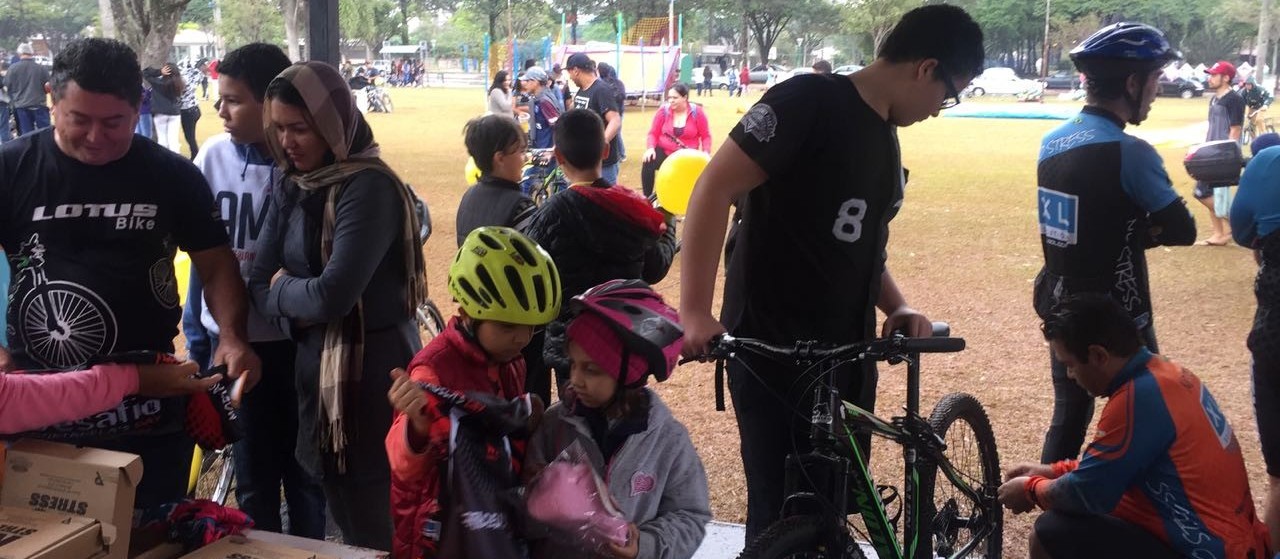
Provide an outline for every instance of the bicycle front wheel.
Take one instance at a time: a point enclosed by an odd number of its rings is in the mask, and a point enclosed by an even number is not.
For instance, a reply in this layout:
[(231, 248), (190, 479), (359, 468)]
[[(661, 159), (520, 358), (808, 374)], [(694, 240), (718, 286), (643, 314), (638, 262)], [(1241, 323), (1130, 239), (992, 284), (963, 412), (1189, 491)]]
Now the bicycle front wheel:
[(926, 459), (921, 471), (921, 536), (933, 546), (924, 550), (924, 556), (967, 557), (1000, 558), (1002, 545), (1002, 508), (996, 497), (1001, 478), (996, 442), (987, 414), (977, 399), (968, 394), (952, 393), (938, 403), (929, 419), (932, 430), (946, 442), (945, 456), (950, 463), (959, 482), (979, 495), (976, 500), (963, 490), (943, 471), (941, 466)]
[[(866, 559), (860, 547), (842, 527), (834, 528), (831, 519), (815, 515), (787, 517), (771, 525), (762, 533), (739, 555), (739, 559)], [(843, 533), (844, 549), (830, 549), (831, 529), (841, 529)]]

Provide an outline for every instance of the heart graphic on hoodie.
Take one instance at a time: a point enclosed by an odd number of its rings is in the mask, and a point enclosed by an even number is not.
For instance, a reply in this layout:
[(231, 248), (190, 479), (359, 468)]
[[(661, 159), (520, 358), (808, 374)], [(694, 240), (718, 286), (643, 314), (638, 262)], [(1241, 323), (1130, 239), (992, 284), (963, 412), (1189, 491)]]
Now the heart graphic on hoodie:
[(631, 491), (630, 496), (634, 497), (641, 494), (651, 492), (655, 487), (656, 483), (655, 479), (652, 475), (638, 471), (631, 477)]

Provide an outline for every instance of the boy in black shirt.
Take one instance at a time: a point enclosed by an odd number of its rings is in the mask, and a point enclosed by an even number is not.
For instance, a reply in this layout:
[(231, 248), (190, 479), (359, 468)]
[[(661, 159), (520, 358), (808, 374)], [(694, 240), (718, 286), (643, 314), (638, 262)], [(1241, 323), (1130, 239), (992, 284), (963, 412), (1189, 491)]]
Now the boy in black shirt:
[(596, 63), (583, 53), (575, 53), (569, 57), (566, 65), (570, 78), (579, 88), (572, 100), (572, 107), (567, 108), (588, 109), (596, 113), (605, 122), (605, 138), (608, 145), (608, 151), (604, 158), (601, 177), (611, 184), (617, 184), (621, 152), (620, 145), (620, 137), (622, 121), (621, 110), (616, 97), (615, 89), (596, 74)]
[[(959, 102), (958, 94), (983, 67), (982, 31), (962, 9), (948, 5), (930, 5), (908, 12), (887, 37), (875, 62), (851, 76), (801, 75), (772, 88), (740, 121), (700, 178), (690, 200), (682, 262), (681, 315), (686, 331), (685, 356), (704, 355), (710, 338), (727, 330), (736, 336), (759, 338), (782, 345), (804, 340), (844, 344), (875, 337), (876, 307), (887, 315), (882, 332), (901, 329), (911, 336), (929, 336), (930, 321), (907, 305), (885, 265), (888, 224), (901, 205), (904, 177), (895, 128), (922, 121)], [(782, 505), (785, 455), (808, 450), (807, 430), (796, 423), (792, 408), (808, 413), (806, 382), (797, 368), (746, 358), (761, 381), (731, 360), (729, 370), (730, 388), (739, 426), (748, 491), (747, 540), (753, 539), (777, 517)], [(717, 264), (730, 204), (740, 199), (743, 219), (735, 228), (736, 246), (728, 264), (721, 324), (711, 313)], [(842, 396), (870, 410), (874, 404), (875, 368), (867, 363), (850, 366), (839, 375)], [(777, 396), (784, 396), (792, 406), (778, 405)]]

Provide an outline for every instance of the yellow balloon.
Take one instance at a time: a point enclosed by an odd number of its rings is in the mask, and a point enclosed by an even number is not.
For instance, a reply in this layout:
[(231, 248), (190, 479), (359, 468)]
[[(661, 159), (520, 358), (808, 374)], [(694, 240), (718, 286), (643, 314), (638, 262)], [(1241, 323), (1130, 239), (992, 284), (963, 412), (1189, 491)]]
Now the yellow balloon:
[(473, 158), (468, 157), (464, 171), (466, 179), (468, 185), (474, 184), (478, 182), (481, 176), (481, 172), (475, 163)]
[(191, 261), (189, 255), (183, 251), (178, 251), (174, 259), (174, 266), (175, 274), (179, 295), (179, 305), (185, 305), (186, 298), (189, 284), (191, 268)]
[(702, 151), (688, 148), (679, 150), (669, 155), (659, 168), (655, 177), (655, 190), (659, 205), (672, 214), (683, 215), (687, 209), (690, 196), (697, 180), (710, 161), (710, 155)]

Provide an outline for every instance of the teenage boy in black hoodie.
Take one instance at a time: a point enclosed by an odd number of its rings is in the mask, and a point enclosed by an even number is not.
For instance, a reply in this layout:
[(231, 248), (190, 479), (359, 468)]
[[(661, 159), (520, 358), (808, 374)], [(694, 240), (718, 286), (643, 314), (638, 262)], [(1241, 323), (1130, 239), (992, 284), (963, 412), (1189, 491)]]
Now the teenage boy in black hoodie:
[[(525, 229), (525, 234), (548, 251), (560, 271), (564, 301), (610, 279), (641, 279), (652, 285), (666, 277), (675, 253), (675, 222), (632, 189), (602, 179), (602, 162), (607, 158), (609, 147), (604, 135), (605, 125), (598, 115), (587, 109), (574, 109), (562, 114), (554, 129), (555, 157), (570, 184), (568, 189), (553, 196), (536, 211)], [(556, 369), (556, 386), (564, 385), (569, 372), (563, 337), (565, 318), (563, 314), (548, 326), (544, 337), (538, 334), (525, 349), (527, 368), (526, 389), (550, 402), (550, 368)]]

